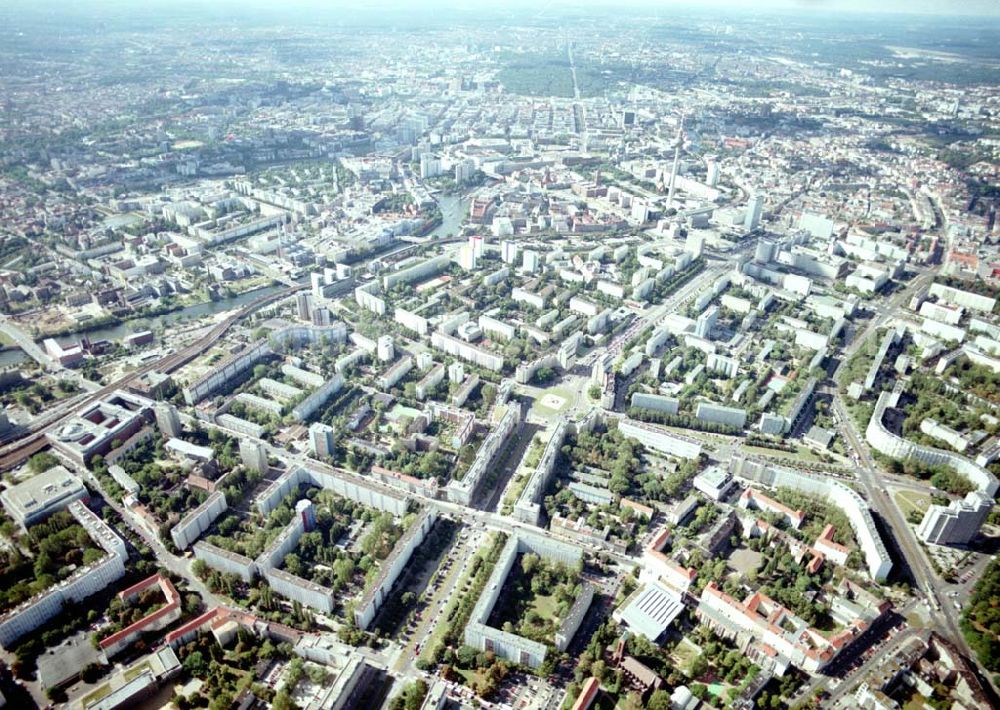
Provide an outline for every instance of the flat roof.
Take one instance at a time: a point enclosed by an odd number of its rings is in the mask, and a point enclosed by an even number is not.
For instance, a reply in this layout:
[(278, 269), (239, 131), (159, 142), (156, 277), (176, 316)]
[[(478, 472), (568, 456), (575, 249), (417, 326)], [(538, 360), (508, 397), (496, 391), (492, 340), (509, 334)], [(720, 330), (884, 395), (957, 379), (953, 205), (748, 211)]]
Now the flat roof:
[(178, 438), (171, 438), (165, 443), (165, 448), (169, 450), (174, 451), (184, 456), (201, 460), (210, 460), (214, 458), (214, 450), (210, 447), (206, 447), (194, 444)]
[(635, 631), (654, 641), (661, 636), (667, 628), (683, 610), (684, 606), (679, 596), (667, 590), (667, 588), (653, 581), (641, 590), (625, 607), (621, 613), (621, 620)]
[(82, 493), (86, 494), (86, 489), (81, 479), (60, 464), (49, 469), (3, 491), (1, 495), (5, 506), (16, 517), (21, 519), (45, 508), (52, 503)]
[(73, 678), (87, 666), (93, 663), (103, 664), (102, 655), (98, 650), (93, 647), (88, 634), (78, 633), (54, 647), (47, 649), (37, 660), (39, 679), (44, 687), (57, 687)]
[(713, 466), (696, 475), (696, 480), (699, 480), (716, 489), (721, 487), (733, 477), (729, 472), (718, 466)]

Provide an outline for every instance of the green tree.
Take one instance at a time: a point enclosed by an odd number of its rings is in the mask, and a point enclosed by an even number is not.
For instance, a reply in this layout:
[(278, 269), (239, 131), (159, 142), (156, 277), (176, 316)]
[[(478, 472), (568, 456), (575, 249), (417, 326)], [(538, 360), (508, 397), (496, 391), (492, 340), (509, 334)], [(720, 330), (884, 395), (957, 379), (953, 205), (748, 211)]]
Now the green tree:
[(275, 696), (271, 704), (272, 710), (295, 710), (296, 706), (292, 700), (289, 691), (283, 687)]
[(525, 575), (532, 575), (538, 567), (540, 560), (538, 555), (531, 553), (525, 553), (521, 559), (521, 563), (522, 569)]
[(41, 473), (59, 465), (59, 461), (52, 452), (43, 451), (32, 456), (29, 460), (28, 465), (30, 470), (36, 474)]
[[(709, 666), (704, 653), (693, 658), (689, 668), (689, 677), (695, 679), (704, 675), (708, 670)], [(705, 653), (708, 653), (707, 647)]]
[(184, 670), (192, 676), (201, 678), (206, 674), (208, 667), (203, 655), (200, 651), (193, 651), (186, 656), (182, 664)]

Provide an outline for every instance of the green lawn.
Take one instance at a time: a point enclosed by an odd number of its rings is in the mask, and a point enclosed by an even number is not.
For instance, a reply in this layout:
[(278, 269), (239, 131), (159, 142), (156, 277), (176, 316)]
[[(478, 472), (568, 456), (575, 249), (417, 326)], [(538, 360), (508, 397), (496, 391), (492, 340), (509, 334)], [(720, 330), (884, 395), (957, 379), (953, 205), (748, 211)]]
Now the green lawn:
[(803, 460), (820, 462), (822, 460), (816, 452), (809, 448), (800, 446), (797, 450), (797, 456)]
[(809, 462), (822, 462), (822, 459), (813, 451), (806, 447), (798, 447), (795, 453), (764, 447), (760, 447), (749, 445), (744, 445), (740, 448), (749, 453), (772, 457), (796, 459)]
[(420, 411), (397, 403), (388, 414), (388, 418), (394, 420), (404, 416), (410, 417), (413, 420), (421, 415)]
[(476, 681), (482, 680), (482, 675), (479, 670), (463, 669), (456, 666), (454, 670), (463, 678), (465, 686), (470, 688), (474, 687)]
[(528, 483), (529, 477), (529, 473), (523, 472), (516, 475), (515, 480), (510, 484), (502, 502), (503, 507), (507, 508), (514, 505)]
[(147, 661), (126, 670), (123, 675), (126, 681), (130, 681), (139, 676), (144, 671), (150, 668), (149, 662)]
[[(442, 641), (447, 631), (447, 624), (444, 620), (450, 616), (454, 607), (458, 604), (459, 595), (453, 594), (452, 598), (446, 606), (445, 611), (440, 622), (436, 624), (432, 634), (429, 636), (420, 652), (419, 658), (424, 660), (430, 664), (433, 649)], [(466, 580), (463, 579), (455, 589), (456, 592), (461, 592), (462, 586)]]
[(916, 511), (921, 514), (925, 513), (931, 502), (929, 496), (919, 493), (911, 491), (897, 491), (894, 495), (894, 499), (905, 517), (913, 511)]
[(774, 457), (782, 456), (785, 457), (793, 457), (794, 454), (780, 450), (749, 445), (744, 445), (739, 448), (748, 453)]
[(98, 687), (93, 691), (81, 699), (81, 703), (85, 705), (94, 703), (108, 696), (112, 691), (110, 684), (110, 682), (105, 682), (104, 684)]
[(541, 618), (557, 620), (556, 603), (555, 597), (550, 595), (536, 595), (532, 601), (530, 608), (538, 613)]
[[(556, 387), (544, 389), (544, 393), (535, 398), (532, 409), (544, 414), (557, 414), (563, 412), (574, 404), (576, 400), (576, 394), (568, 389)], [(562, 399), (558, 407), (551, 407), (543, 404), (544, 395), (553, 395)]]
[(688, 671), (693, 660), (701, 654), (701, 649), (691, 641), (685, 637), (677, 645), (674, 650), (674, 656), (678, 663), (678, 667), (685, 672)]
[(713, 433), (681, 427), (662, 425), (656, 425), (662, 428), (673, 433), (690, 438), (700, 440), (712, 444), (717, 444), (736, 441), (738, 437), (731, 435)]
[[(903, 710), (923, 710), (927, 703), (928, 699), (923, 696), (918, 692), (914, 690), (907, 700), (902, 705)], [(906, 695), (900, 697), (900, 701), (905, 696)]]

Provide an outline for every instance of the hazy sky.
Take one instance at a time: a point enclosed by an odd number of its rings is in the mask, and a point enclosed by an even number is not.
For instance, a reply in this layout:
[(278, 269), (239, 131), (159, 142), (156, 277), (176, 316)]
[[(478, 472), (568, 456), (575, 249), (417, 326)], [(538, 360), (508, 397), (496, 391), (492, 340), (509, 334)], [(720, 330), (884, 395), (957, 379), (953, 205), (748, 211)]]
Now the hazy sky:
[(765, 6), (783, 9), (795, 9), (828, 11), (893, 12), (928, 14), (963, 14), (1000, 16), (1000, 0), (706, 0), (700, 4), (725, 6), (752, 9)]
[[(993, 15), (1000, 17), (1000, 0), (491, 0), (488, 6), (496, 8), (524, 6), (536, 10), (545, 5), (567, 8), (633, 6), (647, 8), (664, 8), (673, 5), (682, 5), (701, 8), (716, 6), (720, 9), (732, 8), (747, 11), (766, 9), (817, 11), (884, 12), (931, 14)], [(484, 7), (483, 0), (401, 0), (400, 4), (409, 8), (424, 6), (448, 6), (474, 9)], [(251, 3), (267, 6), (302, 2), (326, 7), (339, 5), (356, 6), (356, 0), (250, 0)], [(376, 0), (369, 4), (391, 6), (398, 3), (393, 0)], [(202, 2), (212, 5), (214, 0), (186, 0), (193, 3)]]
[[(1000, 0), (489, 0), (488, 4), (480, 0), (370, 0), (359, 5), (369, 9), (377, 8), (389, 12), (395, 7), (403, 7), (411, 11), (420, 8), (448, 7), (468, 10), (481, 9), (524, 9), (537, 11), (546, 7), (571, 9), (629, 7), (664, 10), (674, 6), (724, 10), (733, 9), (742, 11), (769, 10), (830, 11), (993, 16), (1000, 18)], [(279, 10), (290, 5), (329, 10), (359, 8), (358, 0), (143, 0), (141, 6), (164, 8), (179, 6), (189, 9), (201, 6), (215, 10), (245, 8), (249, 6)], [(0, 0), (0, 5), (9, 3), (8, 8), (19, 6), (57, 12), (65, 7), (66, 0)], [(76, 0), (71, 4), (76, 11), (89, 7), (97, 9), (131, 7), (136, 10), (135, 0)]]

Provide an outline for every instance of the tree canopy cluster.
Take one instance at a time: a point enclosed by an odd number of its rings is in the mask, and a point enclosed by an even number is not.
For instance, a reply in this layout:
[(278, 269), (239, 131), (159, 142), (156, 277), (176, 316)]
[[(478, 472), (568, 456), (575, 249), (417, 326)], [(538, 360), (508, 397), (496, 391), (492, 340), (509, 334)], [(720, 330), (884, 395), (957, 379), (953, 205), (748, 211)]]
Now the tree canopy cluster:
[(5, 610), (15, 606), (70, 576), (76, 568), (96, 562), (104, 556), (103, 551), (94, 544), (86, 530), (66, 511), (59, 511), (45, 520), (34, 525), (23, 535), (17, 536), (16, 529), (9, 521), (3, 525), (3, 531), (6, 536), (15, 540), (15, 544), (0, 550), (0, 609)]
[(989, 671), (1000, 672), (1000, 601), (1000, 560), (994, 559), (985, 570), (975, 586), (962, 615), (961, 626), (966, 639), (982, 665)]

